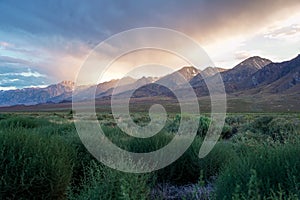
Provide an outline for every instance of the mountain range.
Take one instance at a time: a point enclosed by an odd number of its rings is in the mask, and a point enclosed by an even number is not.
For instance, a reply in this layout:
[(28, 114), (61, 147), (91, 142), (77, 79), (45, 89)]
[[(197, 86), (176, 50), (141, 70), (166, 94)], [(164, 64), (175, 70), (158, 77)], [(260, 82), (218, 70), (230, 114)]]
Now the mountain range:
[[(159, 78), (155, 77), (143, 77), (139, 79), (128, 77), (118, 80), (113, 80), (99, 84), (95, 86), (80, 86), (75, 95), (80, 95), (82, 101), (84, 101), (84, 96), (96, 87), (96, 97), (99, 101), (110, 98), (113, 93), (120, 96), (129, 92), (133, 92), (132, 98), (144, 98), (163, 97), (174, 98), (174, 94), (170, 90), (185, 90), (187, 81), (192, 87), (199, 98), (210, 95), (206, 86), (207, 81), (214, 81), (217, 77), (216, 73), (219, 72), (223, 80), (226, 92), (229, 97), (233, 96), (242, 98), (253, 97), (253, 96), (262, 97), (272, 96), (274, 98), (290, 97), (296, 99), (300, 99), (300, 54), (297, 57), (291, 60), (279, 63), (275, 63), (270, 60), (256, 56), (248, 58), (233, 68), (229, 69), (217, 68), (209, 67), (202, 71), (192, 66), (185, 67), (171, 74)], [(63, 81), (63, 82), (49, 86), (45, 88), (29, 88), (5, 91), (0, 91), (0, 107), (18, 105), (55, 104), (66, 102), (71, 102), (75, 84), (71, 81)], [(117, 90), (113, 90), (118, 85)]]

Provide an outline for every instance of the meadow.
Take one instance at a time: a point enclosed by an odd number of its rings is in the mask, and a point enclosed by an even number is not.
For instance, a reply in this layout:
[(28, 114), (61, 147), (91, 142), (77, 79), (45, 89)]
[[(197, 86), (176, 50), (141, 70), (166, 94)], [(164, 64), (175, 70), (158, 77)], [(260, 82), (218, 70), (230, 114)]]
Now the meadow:
[[(199, 126), (195, 140), (186, 152), (176, 161), (165, 168), (150, 173), (140, 174), (133, 174), (121, 172), (105, 166), (95, 159), (86, 149), (79, 138), (73, 120), (72, 112), (36, 112), (4, 113), (0, 114), (0, 199), (106, 199), (221, 199), (260, 199), (265, 200), (300, 199), (300, 114), (296, 113), (236, 113), (227, 115), (226, 122), (220, 139), (209, 155), (202, 159), (198, 159), (198, 152), (210, 123), (210, 117), (204, 114), (199, 119)], [(136, 152), (149, 152), (159, 149), (171, 141), (177, 131), (181, 115), (169, 113), (167, 123), (160, 133), (148, 139), (138, 139), (127, 136), (116, 125), (111, 113), (98, 113), (98, 119), (107, 137), (116, 144), (127, 151)], [(148, 114), (137, 112), (132, 114), (133, 121), (141, 125), (149, 123)]]

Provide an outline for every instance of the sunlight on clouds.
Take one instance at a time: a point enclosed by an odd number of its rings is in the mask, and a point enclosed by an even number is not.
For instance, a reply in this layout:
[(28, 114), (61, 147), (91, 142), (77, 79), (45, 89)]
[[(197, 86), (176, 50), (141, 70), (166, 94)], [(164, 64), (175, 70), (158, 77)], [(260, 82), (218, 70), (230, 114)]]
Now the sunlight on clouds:
[(265, 37), (270, 39), (287, 40), (300, 40), (300, 24), (292, 24), (294, 25), (279, 28), (279, 29), (274, 30), (270, 31), (265, 34)]
[[(84, 63), (83, 67), (85, 65), (89, 66), (91, 70), (86, 74), (82, 75), (83, 79), (77, 80), (83, 84), (89, 84), (91, 80), (98, 80), (98, 83), (108, 81), (112, 79), (118, 79), (122, 78), (126, 76), (134, 76), (134, 78), (140, 78), (146, 76), (160, 77), (173, 72), (178, 69), (184, 66), (189, 66), (189, 63), (177, 56), (171, 53), (162, 50), (152, 49), (143, 49), (141, 50), (134, 51), (120, 57), (115, 60), (107, 54), (104, 55), (99, 52), (94, 52), (94, 60), (90, 59), (88, 63)], [(102, 74), (98, 74), (99, 68), (102, 68), (107, 67), (105, 72)], [(165, 66), (170, 68), (167, 72), (165, 68), (158, 68), (157, 65)], [(104, 66), (107, 62), (104, 61), (112, 62), (109, 66)], [(137, 68), (142, 67), (142, 71), (137, 70)], [(147, 65), (147, 67), (144, 66)]]
[(254, 56), (259, 56), (267, 58), (277, 62), (285, 60), (291, 59), (300, 53), (300, 46), (298, 42), (300, 41), (300, 13), (294, 13), (290, 15), (285, 17), (281, 17), (280, 20), (275, 18), (273, 23), (269, 23), (253, 32), (244, 32), (240, 34), (229, 36), (225, 36), (219, 41), (215, 43), (205, 46), (205, 48), (208, 53), (212, 58), (216, 65), (216, 66), (226, 68), (231, 68), (240, 62), (249, 57)]
[(295, 41), (296, 40), (300, 40), (300, 13), (297, 13), (285, 19), (276, 21), (271, 25), (266, 27), (263, 31), (263, 33), (265, 37), (270, 39), (285, 40), (291, 40)]
[[(112, 63), (112, 64), (103, 76), (103, 80), (107, 80), (111, 77), (116, 78), (121, 78), (125, 76), (133, 70), (135, 71), (136, 78), (140, 78), (143, 76), (149, 76), (160, 77), (169, 73), (171, 73), (180, 68), (184, 66), (189, 66), (189, 63), (184, 60), (176, 55), (166, 51), (153, 49), (146, 49), (142, 50), (135, 51), (120, 57), (119, 59)], [(164, 68), (154, 67), (158, 64), (170, 68), (168, 72)], [(138, 72), (135, 68), (142, 67), (142, 68), (142, 71)], [(148, 65), (147, 67), (143, 67), (142, 66)]]
[(235, 52), (239, 49), (244, 46), (246, 41), (248, 39), (242, 36), (237, 36), (235, 37), (227, 38), (226, 40), (224, 37), (224, 40), (217, 43), (214, 43), (210, 45), (204, 47), (208, 54), (211, 58), (215, 64), (216, 67), (226, 68), (230, 68), (234, 65), (235, 61)]

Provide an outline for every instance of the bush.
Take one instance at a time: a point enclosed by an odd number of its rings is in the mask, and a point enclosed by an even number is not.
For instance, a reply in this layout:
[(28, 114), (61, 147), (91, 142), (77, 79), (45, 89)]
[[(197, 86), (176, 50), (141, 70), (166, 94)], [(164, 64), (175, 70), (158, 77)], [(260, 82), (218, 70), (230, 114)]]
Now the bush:
[(76, 134), (77, 135), (76, 131), (75, 126), (73, 123), (69, 123), (57, 124), (48, 123), (47, 125), (41, 126), (35, 128), (34, 131), (42, 135), (50, 135), (48, 136), (54, 135), (58, 135), (63, 136), (72, 135)]
[(170, 165), (158, 171), (157, 172), (157, 181), (164, 183), (168, 183), (180, 185), (183, 185), (191, 183), (195, 183), (198, 181), (202, 170), (204, 181), (209, 182), (213, 178), (218, 175), (220, 171), (235, 155), (232, 146), (228, 143), (218, 143), (210, 153), (204, 158), (200, 159), (198, 156), (202, 140), (200, 137), (196, 137), (194, 142), (184, 154), (180, 158)]
[(205, 137), (205, 135), (206, 135), (209, 128), (211, 122), (210, 118), (202, 116), (201, 116), (199, 120), (199, 125), (197, 133), (197, 135), (199, 135), (203, 137)]
[[(211, 122), (210, 118), (204, 116), (200, 116), (199, 120), (199, 124), (197, 132), (197, 136), (198, 135), (202, 137), (206, 137), (205, 136), (207, 132)], [(169, 122), (166, 126), (166, 131), (172, 133), (176, 133), (178, 130), (180, 123), (181, 117), (180, 115), (176, 115), (173, 121)]]
[(279, 141), (282, 143), (283, 143), (288, 139), (294, 137), (296, 137), (294, 136), (300, 133), (297, 133), (295, 125), (291, 124), (293, 123), (283, 118), (275, 118), (277, 119), (273, 119), (269, 124), (269, 129), (267, 134), (271, 136), (275, 141)]
[(7, 114), (0, 114), (0, 120), (3, 120), (9, 117), (9, 115)]
[(0, 127), (3, 128), (15, 128), (19, 127), (28, 129), (31, 128), (35, 128), (45, 126), (51, 124), (48, 120), (40, 118), (29, 117), (15, 116), (14, 116), (0, 121)]
[(266, 144), (271, 145), (275, 144), (274, 140), (268, 135), (259, 133), (254, 133), (250, 131), (246, 131), (245, 133), (239, 133), (235, 135), (231, 138), (231, 141), (235, 143), (240, 146), (241, 145), (243, 144), (244, 145), (256, 146)]
[(300, 178), (300, 160), (299, 156), (300, 152), (300, 145), (283, 145), (272, 148), (269, 146), (256, 146), (255, 148), (251, 148), (251, 151), (247, 151), (239, 158), (231, 162), (227, 168), (222, 172), (217, 180), (216, 187), (216, 193), (217, 199), (229, 199), (241, 197), (244, 199), (271, 198), (277, 195), (278, 191), (285, 194), (293, 196), (300, 196), (299, 188)]
[(231, 138), (235, 133), (236, 135), (237, 130), (226, 124), (224, 124), (221, 134), (221, 138), (223, 139), (227, 139)]
[(167, 145), (172, 139), (173, 139), (174, 135), (163, 132), (161, 132), (150, 138), (136, 138), (130, 137), (132, 138), (128, 139), (128, 143), (126, 145), (123, 141), (123, 145), (122, 146), (126, 149), (131, 152), (140, 153), (145, 153), (155, 151), (160, 149)]
[(1, 175), (0, 184), (0, 199), (30, 199), (34, 198), (39, 199), (65, 199), (66, 191), (70, 181), (72, 173), (72, 159), (73, 151), (65, 145), (58, 137), (45, 137), (34, 134), (27, 130), (18, 128), (15, 128), (14, 131), (7, 131), (4, 133), (0, 131), (0, 171)]
[(69, 189), (74, 193), (76, 193), (81, 189), (80, 185), (82, 182), (85, 176), (85, 170), (90, 167), (91, 161), (96, 160), (88, 151), (84, 145), (82, 143), (78, 135), (76, 134), (70, 134), (62, 137), (62, 138), (67, 145), (75, 152), (72, 160), (74, 160), (73, 165), (72, 177), (70, 182), (71, 184)]
[(252, 122), (243, 126), (243, 130), (244, 132), (248, 130), (254, 133), (260, 133), (265, 134), (269, 132), (269, 124), (273, 119), (273, 117), (271, 116), (262, 116), (257, 118)]
[(246, 116), (240, 115), (235, 115), (233, 116), (227, 116), (225, 120), (226, 123), (231, 126), (235, 126), (243, 124), (246, 122), (245, 117)]
[(87, 172), (87, 176), (84, 182), (83, 181), (82, 189), (78, 195), (74, 194), (70, 196), (70, 199), (82, 200), (89, 199), (94, 200), (103, 199), (108, 200), (121, 199), (125, 200), (136, 199), (149, 199), (150, 191), (152, 182), (149, 174), (133, 174), (121, 172), (107, 167), (102, 165), (95, 162), (92, 162)]
[(165, 129), (166, 129), (167, 132), (172, 133), (176, 133), (178, 130), (180, 124), (181, 118), (181, 116), (177, 114), (174, 118), (174, 120), (168, 122)]
[(252, 122), (243, 126), (243, 132), (247, 132), (248, 131), (252, 132), (256, 134), (263, 134), (269, 136), (276, 142), (284, 143), (288, 140), (293, 139), (295, 139), (298, 134), (299, 134), (297, 128), (296, 124), (293, 122), (284, 118), (274, 118), (271, 116), (262, 116), (264, 117), (259, 117)]

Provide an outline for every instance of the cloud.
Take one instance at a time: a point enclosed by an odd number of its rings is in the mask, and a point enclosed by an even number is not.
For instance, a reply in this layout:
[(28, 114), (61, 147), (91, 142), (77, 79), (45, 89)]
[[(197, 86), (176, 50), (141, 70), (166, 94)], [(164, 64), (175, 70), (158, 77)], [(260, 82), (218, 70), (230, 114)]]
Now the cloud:
[(14, 46), (13, 45), (4, 41), (0, 41), (0, 48), (6, 48)]
[(31, 69), (29, 69), (25, 72), (11, 73), (6, 73), (0, 74), (0, 76), (5, 76), (3, 77), (12, 76), (18, 76), (29, 77), (33, 77), (37, 78), (41, 77), (45, 77), (47, 76), (43, 74), (39, 74), (41, 73), (35, 71), (31, 71)]
[[(73, 79), (88, 53), (100, 42), (114, 34), (133, 28), (148, 26), (156, 26), (174, 29), (187, 34), (204, 46), (214, 45), (209, 54), (216, 55), (220, 59), (243, 58), (246, 54), (234, 55), (238, 51), (243, 51), (239, 46), (233, 47), (222, 46), (220, 41), (224, 41), (230, 38), (240, 37), (245, 40), (261, 29), (278, 20), (283, 19), (298, 12), (300, 5), (299, 0), (254, 0), (250, 1), (230, 0), (202, 0), (196, 1), (190, 0), (184, 1), (176, 0), (154, 1), (93, 0), (89, 1), (73, 0), (50, 0), (38, 1), (30, 0), (26, 1), (8, 0), (2, 0), (0, 4), (0, 39), (0, 62), (1, 66), (10, 65), (28, 66), (33, 69), (37, 69), (42, 74), (55, 77), (56, 82), (65, 79)], [(282, 30), (278, 32), (270, 32), (269, 37), (298, 37), (298, 34), (292, 34), (294, 30)], [(39, 76), (37, 73), (33, 76), (29, 73), (30, 77)]]
[(299, 39), (300, 33), (300, 24), (294, 24), (289, 26), (283, 27), (273, 30), (270, 31), (265, 34), (265, 37), (271, 39), (276, 39), (280, 40), (285, 39), (292, 39), (296, 37), (298, 37)]
[(15, 52), (27, 54), (33, 55), (37, 56), (38, 55), (37, 52), (31, 49), (27, 49), (19, 47), (14, 44), (3, 41), (1, 42), (0, 43), (0, 50), (3, 50), (7, 52), (9, 51), (11, 52)]
[(239, 51), (235, 53), (235, 59), (239, 60), (243, 60), (249, 58), (251, 55), (251, 53), (246, 51)]
[(26, 86), (21, 87), (23, 88), (45, 88), (49, 86), (50, 85), (28, 85)]
[(14, 74), (14, 75), (18, 75), (26, 77), (36, 77), (36, 78), (40, 77), (44, 77), (46, 76), (37, 72), (27, 71), (29, 72), (23, 72), (18, 74)]
[(33, 63), (29, 61), (24, 59), (18, 58), (7, 56), (0, 56), (0, 63), (1, 65), (12, 64), (30, 65), (34, 65)]
[(17, 66), (18, 67), (13, 66), (15, 67), (0, 67), (0, 86), (2, 90), (7, 89), (7, 90), (16, 88), (19, 89), (30, 86), (37, 87), (49, 85), (53, 83), (53, 80), (52, 80), (44, 74), (41, 73), (37, 71), (33, 70), (29, 68)]
[(281, 13), (278, 17), (289, 14), (288, 10), (300, 4), (298, 0), (264, 0), (242, 1), (238, 0), (188, 1), (179, 1), (167, 0), (162, 2), (157, 0), (151, 1), (110, 1), (106, 0), (98, 1), (79, 1), (67, 0), (62, 2), (58, 0), (32, 1), (21, 2), (12, 0), (2, 2), (0, 6), (1, 11), (0, 18), (0, 23), (2, 27), (15, 32), (27, 33), (40, 36), (51, 40), (51, 37), (73, 40), (80, 40), (92, 46), (113, 34), (132, 28), (147, 26), (159, 26), (171, 28), (196, 36), (203, 42), (210, 38), (214, 38), (221, 33), (236, 34), (243, 30), (245, 31), (254, 29), (273, 20), (273, 17)]
[(17, 88), (13, 86), (5, 87), (0, 86), (0, 91), (14, 90), (18, 89)]
[(16, 82), (21, 80), (19, 79), (9, 79), (5, 78), (0, 80), (0, 85), (4, 84)]

